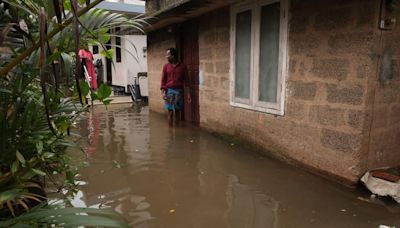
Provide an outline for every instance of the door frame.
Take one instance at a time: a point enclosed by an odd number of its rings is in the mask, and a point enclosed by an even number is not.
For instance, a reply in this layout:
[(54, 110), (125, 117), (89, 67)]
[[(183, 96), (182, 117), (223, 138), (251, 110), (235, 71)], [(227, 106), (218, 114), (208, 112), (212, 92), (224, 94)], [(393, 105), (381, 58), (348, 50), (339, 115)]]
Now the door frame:
[[(183, 62), (188, 68), (194, 68), (192, 69), (188, 69), (189, 74), (193, 73), (195, 75), (189, 75), (190, 79), (191, 78), (189, 87), (192, 101), (191, 103), (186, 102), (187, 93), (187, 89), (185, 86), (184, 93), (185, 96), (184, 101), (184, 110), (182, 113), (184, 120), (198, 126), (200, 124), (199, 95), (199, 67), (200, 63), (199, 54), (199, 21), (196, 19), (192, 19), (192, 20), (185, 22), (176, 27), (175, 39), (176, 47), (179, 52), (179, 61)], [(186, 48), (191, 48), (190, 53), (194, 53), (194, 58), (190, 59), (195, 63), (190, 63), (189, 65), (185, 63), (185, 53), (188, 53), (188, 51), (185, 52)], [(187, 40), (188, 36), (192, 36), (189, 39), (194, 43), (190, 43), (189, 47), (185, 47), (188, 43), (184, 41), (186, 37)]]

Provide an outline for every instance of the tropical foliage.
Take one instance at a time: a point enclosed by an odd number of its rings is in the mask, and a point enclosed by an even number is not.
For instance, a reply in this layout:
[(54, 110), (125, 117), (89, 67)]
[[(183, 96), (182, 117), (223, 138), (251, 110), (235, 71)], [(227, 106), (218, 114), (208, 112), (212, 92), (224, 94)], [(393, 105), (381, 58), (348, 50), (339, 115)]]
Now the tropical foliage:
[[(109, 31), (114, 27), (121, 27), (121, 33), (131, 30), (140, 31), (146, 19), (140, 17), (128, 18), (123, 15), (93, 8), (102, 0), (89, 1), (75, 0), (64, 1), (54, 0), (0, 0), (0, 168), (0, 226), (16, 226), (27, 227), (47, 225), (61, 225), (66, 227), (82, 225), (122, 227), (122, 223), (115, 222), (114, 215), (108, 211), (86, 209), (66, 208), (61, 204), (48, 204), (43, 184), (45, 180), (53, 180), (53, 175), (64, 175), (60, 183), (55, 183), (59, 188), (73, 193), (75, 189), (76, 168), (71, 165), (70, 158), (64, 151), (69, 147), (80, 147), (74, 141), (74, 136), (70, 130), (79, 116), (87, 110), (86, 98), (90, 92), (91, 100), (99, 100), (107, 105), (110, 101), (109, 96), (111, 92), (110, 88), (102, 84), (97, 91), (92, 91), (83, 79), (78, 52), (80, 48), (96, 43), (104, 46), (110, 39)], [(104, 55), (111, 58), (110, 51), (103, 51)]]
[(67, 208), (58, 203), (51, 203), (46, 205), (42, 204), (35, 207), (29, 212), (14, 218), (9, 219), (1, 224), (4, 227), (46, 227), (51, 224), (57, 227), (78, 227), (85, 226), (96, 227), (100, 226), (113, 227), (129, 227), (126, 223), (122, 222), (120, 217), (114, 211), (102, 209), (103, 210), (88, 208)]

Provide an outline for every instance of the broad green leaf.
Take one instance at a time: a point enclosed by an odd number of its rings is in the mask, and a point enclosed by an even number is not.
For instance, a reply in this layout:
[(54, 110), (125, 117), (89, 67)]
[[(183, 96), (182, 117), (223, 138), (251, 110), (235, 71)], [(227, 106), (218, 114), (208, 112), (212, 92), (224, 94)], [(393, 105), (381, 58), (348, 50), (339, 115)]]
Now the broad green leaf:
[(122, 166), (118, 161), (114, 160), (113, 161), (113, 167), (116, 168), (121, 168)]
[(105, 99), (107, 100), (103, 100), (102, 103), (105, 105), (109, 105), (112, 100), (113, 99)]
[(66, 121), (62, 121), (59, 126), (59, 128), (58, 128), (60, 132), (64, 133), (67, 132), (68, 126), (69, 128), (69, 123), (65, 120)]
[(98, 32), (101, 34), (107, 34), (109, 30), (110, 29), (106, 27), (103, 27), (99, 28)]
[(32, 211), (21, 215), (12, 219), (0, 222), (0, 227), (24, 227), (23, 224), (36, 224), (38, 225), (33, 227), (43, 227), (37, 224), (41, 224), (47, 227), (77, 227), (81, 226), (94, 227), (113, 227), (124, 228), (130, 227), (127, 223), (123, 221), (122, 217), (114, 211), (107, 209), (83, 208), (62, 208), (61, 202), (56, 205), (42, 204), (32, 209)]
[(47, 62), (50, 63), (51, 63), (56, 60), (57, 60), (61, 57), (62, 53), (60, 52), (56, 52), (54, 53), (47, 58)]
[(18, 170), (19, 166), (19, 161), (17, 160), (13, 162), (11, 166), (11, 171), (14, 175)]
[(53, 137), (47, 139), (45, 142), (46, 145), (50, 145), (54, 143), (57, 139), (57, 138), (53, 136)]
[(83, 6), (85, 4), (86, 0), (78, 0), (78, 4), (81, 6)]
[(24, 166), (26, 162), (26, 161), (23, 155), (18, 151), (16, 151), (16, 156), (20, 163)]
[(130, 227), (121, 222), (116, 220), (105, 216), (100, 216), (90, 215), (90, 220), (87, 215), (83, 215), (71, 214), (69, 215), (65, 215), (56, 217), (54, 220), (59, 224), (63, 224), (67, 223), (72, 226), (78, 226), (97, 227), (101, 226), (106, 227), (119, 227), (117, 228)]
[(53, 157), (56, 155), (53, 153), (47, 152), (46, 151), (43, 155), (44, 158), (48, 159)]
[(67, 141), (63, 142), (59, 142), (58, 145), (63, 146), (69, 147), (72, 148), (80, 148), (80, 146), (71, 142), (65, 142)]
[(90, 95), (91, 96), (91, 100), (94, 101), (99, 99), (99, 98), (96, 92), (92, 92)]
[(67, 78), (72, 78), (72, 62), (73, 60), (71, 56), (66, 53), (61, 53), (61, 56), (64, 64), (63, 65), (64, 69), (63, 70)]
[(104, 43), (104, 44), (109, 42), (111, 38), (111, 36), (108, 32), (106, 33), (99, 34), (98, 40), (102, 43)]
[(90, 90), (89, 84), (84, 80), (82, 78), (80, 81), (80, 87), (82, 95), (82, 96), (86, 97), (89, 94)]
[(42, 141), (38, 141), (36, 144), (36, 148), (39, 154), (41, 154), (43, 150), (43, 142)]
[(0, 203), (2, 203), (6, 201), (15, 199), (16, 198), (25, 192), (20, 188), (15, 188), (13, 189), (12, 189), (0, 192)]
[(101, 84), (98, 89), (97, 94), (98, 98), (101, 100), (103, 100), (107, 98), (111, 95), (112, 92), (110, 87), (104, 84)]
[(75, 178), (77, 174), (75, 171), (69, 170), (71, 171), (67, 171), (66, 174), (66, 181), (70, 183), (74, 183), (75, 182)]
[(71, 3), (72, 2), (68, 1), (63, 0), (64, 5), (64, 9), (68, 11), (71, 11), (72, 10)]
[(36, 173), (31, 170), (29, 170), (29, 171), (25, 173), (22, 177), (22, 179), (27, 180), (32, 179), (35, 175), (36, 177)]
[(95, 39), (89, 39), (88, 41), (88, 45), (92, 46), (97, 45), (98, 45), (98, 41)]
[(35, 173), (41, 176), (46, 176), (46, 173), (38, 169), (32, 168), (31, 170)]
[(104, 50), (100, 51), (100, 54), (105, 57), (109, 59), (113, 59), (113, 57), (114, 49), (110, 49), (108, 50)]

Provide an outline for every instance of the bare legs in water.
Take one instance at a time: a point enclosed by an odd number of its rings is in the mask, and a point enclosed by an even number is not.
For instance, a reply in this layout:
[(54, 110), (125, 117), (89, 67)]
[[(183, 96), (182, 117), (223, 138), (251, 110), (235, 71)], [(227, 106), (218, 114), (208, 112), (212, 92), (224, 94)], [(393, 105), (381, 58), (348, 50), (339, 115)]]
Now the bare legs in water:
[(179, 111), (168, 110), (168, 122), (170, 126), (174, 126), (173, 125), (175, 121), (175, 125), (178, 125), (180, 123), (181, 117), (181, 112)]

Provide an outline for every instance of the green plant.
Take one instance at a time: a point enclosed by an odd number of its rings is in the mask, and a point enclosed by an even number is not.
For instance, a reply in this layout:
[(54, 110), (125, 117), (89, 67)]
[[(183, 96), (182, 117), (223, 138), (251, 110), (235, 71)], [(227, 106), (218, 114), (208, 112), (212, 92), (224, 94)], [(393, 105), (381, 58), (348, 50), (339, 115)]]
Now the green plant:
[(47, 227), (49, 223), (59, 227), (72, 227), (85, 226), (96, 227), (100, 226), (124, 228), (125, 227), (129, 227), (126, 223), (120, 222), (121, 218), (111, 210), (103, 210), (88, 208), (66, 208), (60, 203), (54, 202), (56, 203), (45, 204), (41, 204), (31, 209), (31, 212), (17, 217), (4, 222), (0, 222), (0, 227), (38, 227)]
[[(83, 80), (78, 53), (80, 48), (96, 42), (102, 45), (110, 39), (109, 29), (115, 26), (122, 27), (125, 31), (133, 29), (140, 30), (145, 21), (141, 17), (130, 19), (123, 15), (92, 8), (102, 0), (89, 1), (75, 0), (66, 1), (52, 0), (0, 0), (0, 50), (2, 58), (0, 60), (0, 145), (2, 149), (0, 157), (0, 225), (27, 226), (26, 221), (39, 226), (45, 224), (52, 225), (75, 226), (77, 221), (90, 225), (102, 225), (93, 220), (104, 221), (103, 226), (113, 225), (109, 221), (98, 219), (99, 214), (114, 217), (102, 211), (62, 208), (64, 206), (46, 204), (46, 198), (42, 184), (44, 179), (53, 180), (53, 174), (65, 176), (60, 183), (56, 183), (60, 189), (69, 189), (70, 194), (75, 191), (76, 168), (71, 165), (70, 158), (64, 151), (69, 147), (80, 147), (74, 141), (74, 135), (71, 134), (70, 129), (83, 112), (88, 110), (84, 98), (89, 94), (90, 88)], [(91, 91), (90, 95), (92, 100), (99, 100), (106, 105), (110, 102), (111, 88), (101, 84), (97, 92)], [(80, 213), (86, 213), (84, 218), (76, 217)], [(104, 52), (105, 56), (110, 57), (109, 52)], [(49, 210), (55, 211), (52, 215)]]

